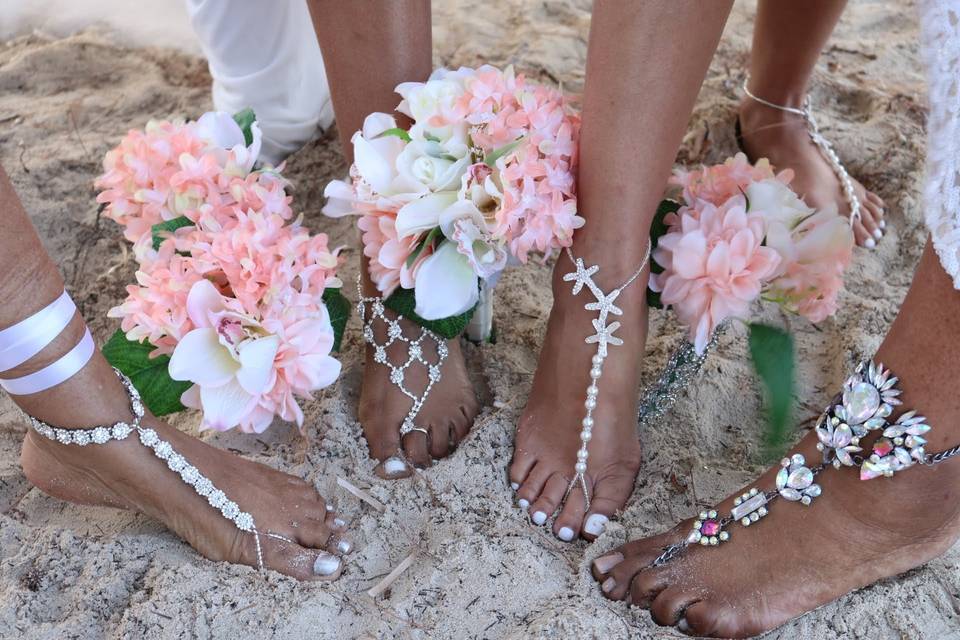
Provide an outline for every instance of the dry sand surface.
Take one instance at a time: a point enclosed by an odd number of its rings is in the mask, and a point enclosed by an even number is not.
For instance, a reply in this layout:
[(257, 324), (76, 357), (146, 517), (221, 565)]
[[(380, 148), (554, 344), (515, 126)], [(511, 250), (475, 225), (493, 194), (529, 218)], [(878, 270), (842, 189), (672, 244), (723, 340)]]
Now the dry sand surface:
[[(516, 420), (525, 402), (550, 306), (547, 266), (531, 265), (506, 274), (498, 291), (498, 343), (466, 351), (485, 409), (472, 435), (454, 456), (411, 480), (393, 483), (377, 480), (356, 418), (361, 369), (358, 321), (352, 319), (343, 349), (343, 378), (307, 408), (307, 438), (282, 424), (262, 435), (204, 434), (212, 443), (313, 481), (353, 522), (357, 549), (343, 577), (333, 585), (302, 584), (279, 575), (204, 560), (155, 522), (132, 513), (66, 504), (29, 487), (20, 470), (17, 456), (26, 425), (9, 398), (0, 398), (0, 637), (9, 638), (660, 638), (678, 635), (653, 624), (647, 612), (604, 601), (587, 571), (587, 561), (627, 539), (661, 530), (745, 484), (763, 468), (758, 456), (760, 399), (751, 375), (742, 333), (729, 331), (707, 363), (707, 371), (669, 415), (643, 434), (644, 467), (623, 517), (595, 544), (562, 544), (513, 505), (505, 474)], [(135, 267), (115, 224), (98, 218), (92, 184), (102, 156), (128, 128), (142, 126), (150, 117), (197, 116), (209, 107), (209, 79), (203, 60), (165, 48), (128, 49), (103, 30), (89, 30), (67, 38), (24, 35), (0, 44), (0, 157), (71, 291), (101, 342), (116, 328), (105, 312), (122, 299)], [(813, 97), (823, 121), (853, 173), (888, 202), (890, 232), (873, 252), (857, 251), (838, 317), (818, 327), (769, 311), (770, 319), (789, 323), (799, 339), (802, 407), (804, 417), (820, 408), (860, 354), (872, 353), (895, 315), (924, 242), (919, 198), (924, 142), (924, 92), (913, 3), (853, 1), (817, 70)], [(581, 88), (590, 15), (588, 1), (462, 0), (435, 3), (436, 62), (444, 65), (513, 64), (534, 76)], [(924, 567), (857, 592), (771, 633), (774, 638), (960, 638), (960, 553), (955, 549)], [(717, 161), (735, 151), (731, 128), (751, 35), (752, 2), (737, 5), (696, 107), (678, 162)], [(304, 212), (310, 226), (357, 250), (350, 220), (329, 221), (320, 216), (322, 185), (346, 170), (332, 135), (290, 158), (288, 174), (296, 183), (295, 208)], [(681, 335), (673, 318), (654, 312), (645, 370), (651, 379)], [(364, 593), (415, 549), (413, 565), (375, 602)], [(387, 506), (382, 515), (335, 486), (339, 475), (366, 489)], [(683, 24), (663, 25), (663, 42), (684, 37)], [(183, 415), (175, 422), (186, 431), (196, 431), (196, 415)], [(343, 278), (352, 282), (357, 266), (351, 258)]]

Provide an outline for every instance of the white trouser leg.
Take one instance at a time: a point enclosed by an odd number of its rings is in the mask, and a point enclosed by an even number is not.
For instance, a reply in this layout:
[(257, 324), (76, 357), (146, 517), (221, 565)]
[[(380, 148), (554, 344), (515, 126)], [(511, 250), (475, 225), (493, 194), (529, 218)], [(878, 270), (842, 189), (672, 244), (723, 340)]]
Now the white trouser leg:
[(305, 0), (185, 0), (192, 24), (207, 58), (213, 81), (213, 102), (217, 110), (234, 113), (248, 107), (254, 109), (264, 135), (262, 157), (275, 165), (333, 123), (333, 111), (321, 55)]

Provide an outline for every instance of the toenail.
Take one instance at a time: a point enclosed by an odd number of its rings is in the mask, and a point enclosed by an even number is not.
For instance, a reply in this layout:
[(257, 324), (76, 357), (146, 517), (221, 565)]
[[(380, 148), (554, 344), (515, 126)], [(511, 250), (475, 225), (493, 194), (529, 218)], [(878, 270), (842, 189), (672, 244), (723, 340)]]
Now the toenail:
[(405, 461), (396, 457), (392, 457), (384, 461), (383, 467), (385, 472), (389, 475), (393, 475), (407, 472), (409, 468)]
[(690, 631), (690, 627), (688, 622), (686, 618), (683, 617), (678, 620), (677, 625), (677, 629), (681, 632), (686, 633)]
[(333, 574), (339, 569), (341, 562), (338, 557), (330, 553), (322, 552), (317, 557), (314, 564), (314, 574), (321, 576), (328, 576)]
[(604, 532), (606, 525), (609, 520), (608, 517), (602, 514), (595, 513), (590, 515), (587, 519), (584, 526), (584, 530), (591, 535), (598, 536)]
[(886, 225), (886, 221), (885, 220), (881, 220), (879, 224), (881, 229), (885, 229)]
[(876, 229), (873, 233), (874, 238), (878, 240), (882, 238), (883, 234), (882, 230), (880, 229)]
[(334, 507), (330, 504), (327, 504), (326, 506), (326, 510), (327, 512), (331, 512), (334, 511)]
[(338, 517), (339, 518), (335, 518), (333, 522), (334, 526), (338, 528), (342, 528), (346, 526), (346, 521)]
[(529, 501), (525, 499), (521, 498), (522, 499), (519, 499), (518, 503), (521, 509), (527, 509), (529, 506)]
[(867, 248), (874, 248), (876, 245), (876, 241), (872, 238), (867, 238), (865, 242), (864, 241), (864, 246)]
[(597, 571), (604, 574), (608, 572), (615, 566), (624, 560), (624, 557), (620, 552), (614, 553), (598, 557), (592, 562)]
[(519, 483), (513, 482), (511, 482), (511, 487), (514, 491), (518, 490), (520, 486)]
[(348, 554), (352, 549), (352, 545), (349, 541), (345, 539), (341, 539), (337, 544), (337, 548), (340, 553), (344, 554)]
[(546, 522), (547, 518), (547, 513), (540, 511), (536, 511), (531, 518), (533, 522), (537, 525), (542, 525)]
[(571, 528), (567, 527), (562, 527), (557, 534), (558, 538), (564, 541), (570, 542), (574, 537), (574, 532)]
[(616, 581), (612, 577), (608, 578), (602, 583), (601, 588), (604, 593), (609, 593), (616, 587)]

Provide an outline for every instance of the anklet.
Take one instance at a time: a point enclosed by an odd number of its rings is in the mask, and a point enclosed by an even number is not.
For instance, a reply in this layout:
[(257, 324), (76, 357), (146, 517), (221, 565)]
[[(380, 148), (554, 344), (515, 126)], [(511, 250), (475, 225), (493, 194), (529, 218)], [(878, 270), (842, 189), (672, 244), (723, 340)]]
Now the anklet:
[[(882, 366), (869, 362), (862, 362), (845, 383), (843, 390), (824, 411), (815, 428), (819, 442), (817, 447), (823, 454), (821, 464), (809, 467), (803, 455), (796, 454), (782, 460), (775, 482), (775, 489), (764, 492), (755, 487), (734, 500), (734, 507), (727, 516), (721, 517), (713, 509), (700, 512), (690, 532), (683, 541), (669, 545), (649, 566), (654, 567), (663, 565), (680, 555), (691, 545), (716, 546), (731, 538), (727, 526), (738, 523), (746, 528), (768, 514), (768, 505), (778, 498), (809, 505), (821, 492), (821, 487), (814, 482), (817, 475), (830, 468), (860, 467), (860, 480), (868, 480), (881, 476), (889, 477), (914, 465), (933, 466), (960, 454), (960, 445), (935, 454), (926, 453), (924, 436), (931, 428), (923, 417), (912, 411), (904, 413), (892, 423), (887, 420), (896, 405), (902, 404), (898, 398), (901, 392), (896, 386), (898, 379)], [(861, 438), (872, 432), (882, 430), (881, 437), (874, 442), (869, 457), (862, 456)]]
[[(400, 323), (404, 316), (398, 315), (396, 321), (386, 317), (384, 301), (380, 296), (364, 297), (361, 281), (358, 275), (357, 282), (358, 297), (357, 310), (363, 325), (363, 337), (365, 342), (374, 348), (374, 361), (390, 369), (389, 381), (414, 402), (400, 427), (400, 437), (415, 431), (429, 436), (429, 432), (416, 424), (416, 419), (434, 385), (441, 379), (441, 367), (449, 353), (445, 340), (431, 330), (419, 326), (420, 334), (416, 339), (407, 338)], [(423, 393), (418, 396), (405, 387), (405, 371), (416, 362), (428, 368), (428, 381)], [(407, 343), (407, 359), (400, 365), (394, 365), (388, 358), (387, 349), (397, 342)], [(431, 363), (425, 358), (423, 345), (427, 338), (435, 342), (438, 358), (437, 363)], [(383, 344), (377, 344), (373, 324), (376, 319), (381, 321), (387, 326), (387, 341)], [(371, 313), (367, 314), (367, 305), (370, 305)]]
[(599, 265), (585, 267), (583, 260), (574, 256), (570, 248), (566, 248), (565, 253), (574, 265), (576, 270), (563, 276), (564, 281), (574, 283), (572, 292), (575, 297), (585, 287), (592, 293), (596, 301), (585, 304), (585, 310), (598, 311), (598, 318), (591, 322), (596, 333), (585, 338), (586, 344), (597, 344), (597, 353), (592, 357), (590, 373), (591, 381), (586, 391), (585, 412), (580, 435), (581, 445), (577, 453), (577, 461), (575, 465), (575, 473), (566, 490), (561, 505), (565, 504), (572, 490), (579, 484), (584, 494), (586, 510), (590, 509), (591, 499), (585, 478), (589, 454), (588, 445), (591, 439), (594, 422), (592, 417), (599, 391), (598, 384), (602, 374), (602, 367), (608, 353), (608, 345), (618, 346), (623, 344), (622, 339), (614, 335), (621, 325), (619, 321), (608, 323), (609, 314), (620, 316), (624, 313), (614, 303), (623, 290), (636, 281), (646, 267), (652, 248), (652, 243), (648, 240), (647, 251), (638, 269), (622, 284), (607, 294), (595, 283), (593, 277), (599, 270)]
[(811, 140), (819, 149), (830, 164), (841, 183), (845, 197), (850, 207), (850, 214), (849, 219), (851, 228), (861, 216), (861, 203), (855, 192), (853, 183), (848, 172), (840, 160), (831, 143), (821, 133), (815, 118), (810, 108), (810, 100), (809, 95), (805, 96), (802, 108), (781, 105), (768, 101), (753, 94), (748, 88), (749, 76), (743, 82), (743, 90), (746, 96), (762, 105), (788, 113), (801, 116), (807, 125), (807, 132)]
[[(66, 429), (54, 427), (32, 416), (27, 415), (33, 429), (42, 436), (65, 445), (89, 446), (105, 444), (113, 440), (123, 440), (136, 431), (141, 443), (148, 448), (201, 497), (239, 530), (254, 535), (258, 567), (261, 571), (265, 568), (260, 537), (264, 536), (293, 544), (297, 543), (284, 536), (270, 532), (261, 532), (257, 529), (252, 514), (243, 511), (195, 467), (190, 464), (183, 456), (176, 452), (170, 443), (161, 439), (155, 430), (141, 425), (145, 410), (139, 394), (129, 379), (118, 370), (114, 370), (129, 396), (133, 418), (131, 422), (118, 422), (111, 426), (101, 426), (89, 429)], [(314, 573), (323, 576), (332, 575), (340, 566), (341, 560), (329, 552), (320, 552), (314, 563)]]

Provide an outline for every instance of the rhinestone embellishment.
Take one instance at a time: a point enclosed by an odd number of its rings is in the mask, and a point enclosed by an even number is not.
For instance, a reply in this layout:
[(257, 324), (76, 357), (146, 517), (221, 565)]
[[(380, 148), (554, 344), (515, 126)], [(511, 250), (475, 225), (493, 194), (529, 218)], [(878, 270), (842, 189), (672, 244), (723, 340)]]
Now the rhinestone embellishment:
[[(416, 419), (433, 387), (441, 379), (441, 366), (449, 354), (448, 348), (443, 338), (428, 329), (421, 328), (419, 337), (412, 339), (406, 337), (400, 323), (404, 316), (398, 315), (396, 320), (387, 317), (385, 305), (380, 297), (364, 297), (359, 276), (357, 282), (358, 297), (357, 310), (362, 322), (364, 341), (374, 347), (374, 362), (389, 368), (390, 372), (389, 377), (390, 382), (412, 401), (412, 406), (400, 427), (400, 437), (412, 431), (427, 432), (416, 424)], [(428, 377), (427, 385), (421, 395), (416, 394), (407, 388), (405, 372), (417, 363), (427, 369)], [(399, 342), (406, 343), (407, 358), (400, 366), (392, 363), (387, 354), (387, 349)], [(436, 344), (437, 362), (430, 362), (425, 356), (423, 344), (426, 340), (431, 340)], [(386, 325), (387, 341), (381, 345), (377, 343), (374, 325), (378, 321)]]

